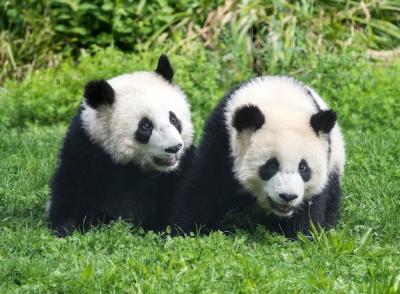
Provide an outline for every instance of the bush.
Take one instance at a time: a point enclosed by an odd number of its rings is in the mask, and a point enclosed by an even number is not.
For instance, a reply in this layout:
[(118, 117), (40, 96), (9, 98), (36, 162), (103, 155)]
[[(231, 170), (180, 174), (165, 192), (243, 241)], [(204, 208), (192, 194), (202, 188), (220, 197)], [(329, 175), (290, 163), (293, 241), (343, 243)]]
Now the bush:
[(244, 49), (241, 55), (247, 55), (246, 59), (252, 60), (254, 72), (261, 73), (266, 70), (270, 72), (284, 67), (288, 70), (295, 64), (297, 59), (307, 58), (309, 54), (335, 52), (344, 48), (354, 47), (363, 52), (365, 48), (390, 49), (400, 46), (400, 21), (398, 17), (400, 6), (397, 0), (373, 1), (350, 1), (344, 0), (320, 1), (316, 0), (292, 1), (274, 1), (268, 0), (246, 1), (239, 0), (225, 1), (195, 0), (171, 1), (99, 0), (89, 1), (85, 0), (67, 1), (63, 0), (27, 1), (7, 0), (0, 3), (0, 63), (4, 65), (0, 71), (0, 82), (10, 75), (19, 79), (34, 68), (59, 64), (65, 56), (79, 57), (81, 51), (93, 48), (113, 46), (123, 51), (134, 52), (150, 51), (166, 45), (175, 52), (194, 40), (201, 41), (210, 49), (221, 52), (229, 59), (232, 47)]
[(89, 49), (93, 47), (105, 47), (114, 46), (122, 50), (138, 52), (161, 46), (168, 40), (175, 42), (186, 37), (189, 23), (198, 25), (203, 23), (207, 17), (208, 12), (222, 2), (205, 0), (199, 1), (188, 0), (182, 1), (145, 1), (128, 0), (120, 1), (106, 0), (84, 1), (72, 1), (54, 0), (36, 1), (30, 0), (26, 1), (8, 0), (0, 3), (0, 63), (5, 64), (0, 72), (0, 81), (12, 73), (14, 77), (21, 78), (27, 71), (47, 65), (57, 65), (63, 56), (79, 56), (82, 49)]

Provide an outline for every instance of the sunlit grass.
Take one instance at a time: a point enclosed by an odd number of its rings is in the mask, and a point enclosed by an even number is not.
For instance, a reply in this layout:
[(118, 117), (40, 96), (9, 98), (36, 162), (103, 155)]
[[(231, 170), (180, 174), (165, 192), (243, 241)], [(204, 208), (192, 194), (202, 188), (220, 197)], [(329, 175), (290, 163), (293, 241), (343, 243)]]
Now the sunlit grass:
[(51, 235), (44, 221), (44, 213), (48, 190), (48, 181), (55, 164), (55, 156), (65, 127), (45, 128), (27, 129), (22, 132), (3, 130), (0, 135), (1, 156), (0, 203), (0, 282), (1, 293), (20, 291), (36, 292), (51, 291), (74, 292), (106, 291), (181, 292), (185, 293), (208, 290), (220, 292), (275, 291), (296, 291), (317, 292), (321, 290), (367, 292), (398, 291), (400, 255), (400, 240), (398, 234), (400, 219), (398, 215), (400, 189), (398, 185), (400, 170), (392, 164), (399, 159), (400, 149), (395, 131), (382, 131), (370, 136), (352, 130), (346, 131), (348, 146), (348, 161), (344, 186), (344, 197), (341, 220), (337, 229), (315, 235), (314, 242), (302, 237), (297, 241), (289, 241), (280, 236), (266, 232), (260, 225), (254, 232), (239, 231), (226, 235), (216, 232), (209, 236), (186, 238), (171, 238), (150, 233), (144, 234), (139, 227), (132, 234), (127, 223), (119, 223), (94, 230), (84, 235), (77, 234), (65, 239), (58, 239)]

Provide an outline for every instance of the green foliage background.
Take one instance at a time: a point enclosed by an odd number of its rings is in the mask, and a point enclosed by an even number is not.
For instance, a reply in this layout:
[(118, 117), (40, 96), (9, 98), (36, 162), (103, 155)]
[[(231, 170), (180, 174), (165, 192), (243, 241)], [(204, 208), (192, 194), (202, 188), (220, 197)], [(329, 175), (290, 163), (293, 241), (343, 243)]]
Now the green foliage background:
[[(400, 62), (395, 52), (400, 46), (400, 4), (397, 0), (353, 1), (348, 0), (254, 1), (171, 1), (167, 0), (145, 1), (85, 1), (81, 0), (27, 1), (5, 0), (0, 3), (0, 188), (0, 293), (44, 293), (48, 292), (89, 293), (95, 292), (162, 293), (216, 293), (313, 292), (400, 293), (400, 197), (400, 135)], [(252, 231), (216, 232), (211, 235), (173, 238), (144, 231), (121, 222), (95, 229), (84, 235), (77, 234), (65, 239), (56, 239), (47, 228), (44, 214), (49, 191), (49, 180), (55, 168), (58, 151), (68, 123), (81, 102), (84, 85), (90, 80), (108, 78), (130, 71), (154, 69), (158, 56), (167, 52), (175, 69), (175, 82), (185, 91), (192, 106), (192, 114), (198, 139), (206, 117), (227, 90), (242, 80), (261, 74), (290, 75), (314, 87), (338, 113), (346, 140), (347, 158), (341, 221), (336, 229), (315, 234), (312, 242), (299, 235), (299, 241), (292, 242), (259, 226)], [(382, 60), (370, 53), (371, 48), (388, 56)]]
[(289, 69), (296, 65), (297, 61), (313, 53), (333, 52), (358, 45), (375, 49), (389, 49), (398, 47), (400, 39), (399, 19), (400, 7), (398, 0), (369, 0), (363, 1), (337, 0), (303, 0), (299, 1), (281, 0), (257, 0), (249, 1), (231, 0), (227, 1), (193, 0), (174, 1), (170, 0), (97, 0), (93, 1), (75, 0), (55, 0), (33, 1), (3, 0), (0, 4), (0, 60), (3, 66), (0, 72), (0, 82), (9, 76), (20, 79), (35, 68), (45, 66), (56, 66), (67, 56), (77, 57), (82, 52), (98, 47), (112, 46), (124, 51), (145, 52), (168, 45), (170, 51), (187, 50), (193, 40), (203, 41), (207, 47), (216, 50), (227, 59), (231, 59), (238, 53), (237, 48), (245, 49), (254, 65), (254, 70), (259, 73), (266, 69), (274, 71), (282, 67)]

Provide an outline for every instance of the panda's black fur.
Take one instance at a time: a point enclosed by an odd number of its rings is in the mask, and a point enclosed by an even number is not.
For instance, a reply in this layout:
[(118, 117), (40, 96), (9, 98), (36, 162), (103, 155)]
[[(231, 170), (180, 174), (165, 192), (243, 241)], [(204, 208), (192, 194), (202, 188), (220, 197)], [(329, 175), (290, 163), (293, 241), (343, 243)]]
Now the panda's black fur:
[[(172, 203), (172, 197), (181, 177), (190, 164), (194, 151), (193, 146), (189, 147), (184, 154), (178, 169), (168, 173), (156, 171), (147, 171), (133, 163), (116, 163), (107, 152), (90, 138), (84, 129), (81, 116), (83, 109), (81, 108), (71, 122), (60, 153), (57, 167), (51, 182), (51, 195), (48, 210), (48, 220), (50, 227), (58, 237), (64, 237), (70, 234), (75, 230), (85, 232), (91, 227), (101, 223), (106, 224), (118, 218), (126, 219), (142, 226), (146, 230), (162, 230), (166, 227)], [(88, 84), (85, 90), (85, 97), (90, 107), (96, 107), (104, 103), (113, 103), (112, 90), (105, 81), (95, 81)], [(172, 77), (172, 70), (166, 57), (162, 56), (156, 72), (170, 81)], [(165, 68), (166, 76), (162, 75)]]
[[(268, 230), (281, 233), (290, 238), (296, 238), (298, 231), (310, 235), (311, 221), (318, 229), (319, 225), (324, 228), (335, 226), (338, 220), (341, 195), (340, 176), (334, 171), (329, 175), (329, 179), (324, 190), (303, 203), (299, 209), (295, 211), (291, 217), (285, 218), (278, 217), (272, 214), (267, 214), (259, 206), (255, 198), (243, 188), (233, 173), (233, 159), (231, 155), (229, 141), (229, 131), (226, 126), (225, 113), (227, 104), (237, 90), (247, 85), (249, 80), (236, 87), (226, 94), (208, 118), (205, 124), (202, 138), (198, 147), (192, 167), (187, 173), (175, 199), (173, 211), (170, 222), (174, 229), (173, 234), (186, 234), (190, 232), (199, 232), (204, 233), (214, 229), (226, 229), (226, 223), (221, 227), (221, 221), (228, 212), (247, 213), (252, 221), (265, 225)], [(239, 130), (249, 121), (255, 131), (264, 123), (265, 118), (255, 113), (251, 115), (244, 113), (242, 117), (233, 122)], [(229, 228), (242, 226), (239, 224), (229, 224)]]
[(247, 197), (241, 193), (240, 185), (236, 179), (234, 179), (232, 172), (232, 159), (229, 152), (228, 132), (223, 119), (223, 114), (226, 103), (230, 96), (228, 93), (210, 115), (205, 124), (202, 138), (199, 144), (193, 163), (193, 168), (188, 171), (184, 179), (174, 202), (173, 215), (172, 213), (171, 224), (180, 232), (186, 233), (218, 228), (218, 224), (224, 214), (230, 210), (242, 206), (251, 201), (251, 197)]

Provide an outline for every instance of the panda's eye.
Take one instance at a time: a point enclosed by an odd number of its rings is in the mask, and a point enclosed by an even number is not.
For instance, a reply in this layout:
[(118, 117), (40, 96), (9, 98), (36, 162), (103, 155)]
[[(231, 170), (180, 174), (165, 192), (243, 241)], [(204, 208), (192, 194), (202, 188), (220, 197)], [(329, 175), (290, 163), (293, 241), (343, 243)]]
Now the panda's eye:
[(298, 169), (300, 175), (304, 182), (310, 181), (312, 174), (311, 170), (307, 163), (303, 158), (299, 164)]
[(170, 120), (171, 124), (175, 125), (175, 123), (176, 125), (178, 121), (175, 115), (175, 113), (174, 115), (171, 111), (170, 114)]
[(152, 129), (153, 127), (153, 126), (150, 120), (146, 118), (145, 118), (141, 120), (139, 124), (139, 128), (143, 131), (148, 131)]
[(303, 158), (299, 164), (299, 172), (303, 173), (308, 171), (309, 168), (306, 161)]
[(182, 131), (182, 126), (180, 121), (177, 117), (174, 112), (170, 111), (169, 112), (169, 116), (170, 122), (178, 131), (180, 134)]

